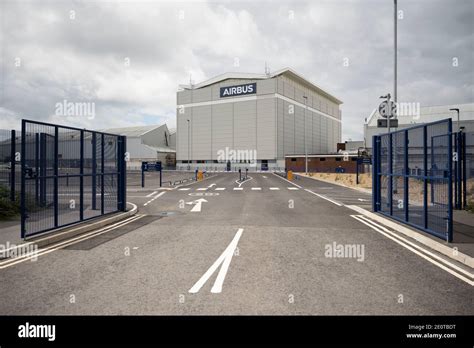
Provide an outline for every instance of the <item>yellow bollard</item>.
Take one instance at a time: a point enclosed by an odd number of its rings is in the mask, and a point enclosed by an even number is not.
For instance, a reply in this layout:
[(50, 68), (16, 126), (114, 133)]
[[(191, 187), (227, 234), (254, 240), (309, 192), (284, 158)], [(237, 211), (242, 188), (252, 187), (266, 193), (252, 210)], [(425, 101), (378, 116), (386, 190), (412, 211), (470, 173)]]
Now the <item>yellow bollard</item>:
[(198, 176), (197, 174), (198, 181), (203, 180), (203, 172), (202, 171), (198, 171)]
[(293, 180), (293, 173), (290, 169), (287, 173), (287, 179), (291, 181)]

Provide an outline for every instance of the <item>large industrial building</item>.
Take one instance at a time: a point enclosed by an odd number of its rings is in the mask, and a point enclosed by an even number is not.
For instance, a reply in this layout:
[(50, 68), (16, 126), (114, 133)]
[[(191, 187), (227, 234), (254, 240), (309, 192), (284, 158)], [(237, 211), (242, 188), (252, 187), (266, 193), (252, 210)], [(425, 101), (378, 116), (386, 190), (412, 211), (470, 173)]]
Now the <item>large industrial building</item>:
[(127, 136), (127, 151), (130, 155), (130, 159), (127, 163), (128, 169), (137, 169), (141, 167), (141, 161), (161, 161), (164, 167), (174, 168), (176, 161), (176, 130), (168, 128), (166, 124), (160, 125), (152, 125), (105, 129), (104, 132)]
[(261, 74), (239, 73), (226, 73), (197, 84), (189, 85), (180, 85), (180, 89), (177, 93), (177, 169), (197, 168), (223, 170), (246, 168), (259, 170), (285, 168), (285, 156), (291, 155), (336, 153), (336, 144), (341, 141), (341, 101), (295, 72), (288, 67), (273, 73)]

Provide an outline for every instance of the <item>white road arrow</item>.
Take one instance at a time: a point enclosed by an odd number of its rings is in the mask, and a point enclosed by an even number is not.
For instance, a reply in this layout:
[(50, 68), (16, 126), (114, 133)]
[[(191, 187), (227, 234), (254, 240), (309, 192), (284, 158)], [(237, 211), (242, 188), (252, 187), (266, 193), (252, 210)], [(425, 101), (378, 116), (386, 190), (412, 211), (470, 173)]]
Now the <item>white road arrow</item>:
[(359, 198), (357, 199), (362, 202), (368, 201), (367, 200)]
[(213, 188), (211, 187), (216, 186), (216, 184), (214, 183), (210, 185), (209, 184), (208, 188)]
[(201, 207), (203, 202), (208, 202), (208, 201), (202, 198), (197, 200), (196, 200), (192, 202), (188, 202), (185, 204), (194, 204), (194, 206), (191, 210), (191, 212), (199, 212), (201, 211)]

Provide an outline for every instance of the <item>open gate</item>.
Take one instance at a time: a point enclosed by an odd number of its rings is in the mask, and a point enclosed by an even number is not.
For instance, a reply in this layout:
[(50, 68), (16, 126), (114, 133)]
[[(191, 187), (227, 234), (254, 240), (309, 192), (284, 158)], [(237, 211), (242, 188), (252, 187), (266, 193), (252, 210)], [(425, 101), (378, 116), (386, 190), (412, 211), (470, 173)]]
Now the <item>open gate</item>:
[(453, 208), (453, 139), (451, 118), (440, 121), (421, 125), (385, 134), (373, 136), (373, 210), (410, 225), (423, 230), (433, 235), (451, 242), (453, 238), (452, 212)]
[(27, 120), (22, 120), (21, 147), (21, 237), (24, 238), (103, 215), (126, 210), (126, 165), (125, 161), (126, 137), (112, 134)]

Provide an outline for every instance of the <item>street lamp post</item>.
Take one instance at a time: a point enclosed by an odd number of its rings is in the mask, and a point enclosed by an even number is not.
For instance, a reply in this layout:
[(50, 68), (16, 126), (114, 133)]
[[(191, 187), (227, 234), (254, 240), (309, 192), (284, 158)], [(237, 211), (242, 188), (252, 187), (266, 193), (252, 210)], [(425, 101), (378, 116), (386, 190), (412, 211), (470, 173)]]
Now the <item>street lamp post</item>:
[(190, 170), (190, 121), (191, 120), (187, 119), (188, 133), (187, 131), (188, 135), (188, 159), (187, 157), (188, 161), (188, 170)]
[(306, 125), (306, 118), (307, 100), (307, 96), (303, 96), (305, 106), (304, 113), (304, 139), (305, 145), (304, 143), (305, 153), (305, 173), (307, 176), (308, 172), (308, 158), (307, 147), (306, 132), (307, 134)]

